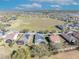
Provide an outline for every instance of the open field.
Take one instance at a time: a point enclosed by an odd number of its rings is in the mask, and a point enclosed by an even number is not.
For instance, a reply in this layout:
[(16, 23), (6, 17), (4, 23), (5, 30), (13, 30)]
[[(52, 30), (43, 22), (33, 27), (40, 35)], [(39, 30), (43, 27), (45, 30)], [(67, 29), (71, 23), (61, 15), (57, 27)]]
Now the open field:
[(55, 28), (55, 25), (59, 25), (64, 24), (64, 21), (62, 21), (54, 19), (47, 18), (43, 17), (45, 18), (41, 17), (43, 18), (37, 17), (33, 17), (29, 18), (31, 17), (26, 17), (25, 19), (21, 19), (24, 17), (20, 18), (19, 18), (13, 22), (11, 27), (10, 28), (10, 29), (14, 29), (18, 30), (27, 29), (31, 31), (37, 31), (41, 30), (39, 31), (44, 30), (49, 30), (49, 31), (53, 30), (57, 30), (59, 29)]

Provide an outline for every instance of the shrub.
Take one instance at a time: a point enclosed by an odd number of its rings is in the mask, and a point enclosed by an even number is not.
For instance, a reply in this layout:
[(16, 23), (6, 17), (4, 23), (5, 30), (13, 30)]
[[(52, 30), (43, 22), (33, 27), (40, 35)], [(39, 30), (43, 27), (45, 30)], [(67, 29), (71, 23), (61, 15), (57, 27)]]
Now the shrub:
[(50, 54), (50, 52), (48, 50), (48, 46), (45, 44), (42, 44), (38, 45), (33, 46), (32, 50), (31, 48), (31, 56), (34, 57), (36, 56), (40, 57), (45, 56), (49, 56)]
[(22, 47), (18, 47), (18, 49), (14, 50), (13, 51), (11, 55), (11, 58), (14, 59), (30, 59), (30, 52), (28, 47), (24, 46)]

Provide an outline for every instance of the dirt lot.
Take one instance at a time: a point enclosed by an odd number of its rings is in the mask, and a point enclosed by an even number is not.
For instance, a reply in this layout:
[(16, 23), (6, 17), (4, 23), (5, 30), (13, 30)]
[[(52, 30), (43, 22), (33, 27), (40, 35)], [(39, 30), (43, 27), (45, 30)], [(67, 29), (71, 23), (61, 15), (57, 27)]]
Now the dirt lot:
[(0, 59), (10, 59), (10, 55), (11, 53), (9, 48), (5, 46), (0, 46)]
[[(79, 57), (79, 51), (75, 50), (75, 51), (66, 52), (60, 53), (56, 55), (53, 55), (49, 57), (46, 56), (41, 58), (40, 59), (78, 59)], [(40, 58), (32, 58), (34, 59), (38, 59)]]

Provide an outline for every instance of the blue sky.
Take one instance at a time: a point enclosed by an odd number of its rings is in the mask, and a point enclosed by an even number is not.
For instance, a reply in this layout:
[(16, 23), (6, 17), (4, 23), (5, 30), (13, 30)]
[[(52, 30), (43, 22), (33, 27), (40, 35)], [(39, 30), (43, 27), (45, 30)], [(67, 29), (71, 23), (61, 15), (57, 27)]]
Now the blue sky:
[(79, 10), (79, 0), (0, 0), (0, 10), (39, 10), (48, 9), (51, 10), (49, 9), (54, 10)]

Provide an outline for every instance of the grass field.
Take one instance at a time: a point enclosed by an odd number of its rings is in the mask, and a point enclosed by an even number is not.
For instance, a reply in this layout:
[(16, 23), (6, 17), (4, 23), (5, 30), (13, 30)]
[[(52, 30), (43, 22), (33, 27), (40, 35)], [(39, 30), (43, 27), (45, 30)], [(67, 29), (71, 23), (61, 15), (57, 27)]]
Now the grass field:
[(26, 18), (22, 17), (18, 17), (18, 19), (12, 23), (12, 27), (11, 25), (10, 29), (14, 29), (18, 30), (27, 29), (31, 31), (37, 31), (41, 30), (39, 31), (45, 30), (49, 30), (49, 31), (53, 30), (57, 30), (59, 29), (55, 28), (55, 25), (59, 25), (64, 24), (64, 22), (59, 20), (53, 19), (42, 17), (24, 17)]

